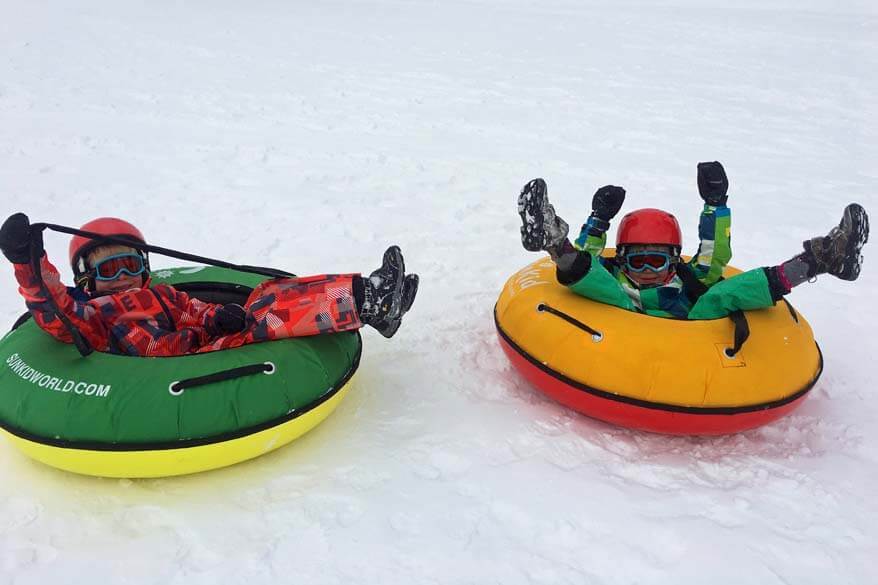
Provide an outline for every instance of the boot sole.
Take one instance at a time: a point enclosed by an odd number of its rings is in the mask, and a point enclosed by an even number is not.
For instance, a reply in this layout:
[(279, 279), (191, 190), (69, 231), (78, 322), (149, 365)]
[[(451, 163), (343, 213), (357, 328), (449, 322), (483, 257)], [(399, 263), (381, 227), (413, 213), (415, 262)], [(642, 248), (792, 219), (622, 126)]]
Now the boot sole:
[(836, 275), (839, 279), (850, 281), (856, 280), (860, 273), (862, 262), (861, 250), (869, 238), (869, 221), (867, 211), (858, 204), (850, 204), (845, 209), (844, 215), (849, 218), (851, 223), (851, 233), (845, 251), (845, 257), (841, 269)]
[(387, 338), (391, 337), (396, 333), (400, 326), (402, 317), (409, 311), (416, 297), (419, 285), (419, 278), (417, 274), (412, 274), (405, 277), (403, 285), (402, 298), (402, 303), (400, 315), (395, 319), (386, 320), (375, 328), (380, 334)]
[(400, 248), (394, 245), (387, 249), (384, 255), (383, 264), (398, 268), (398, 275), (394, 284), (393, 300), (387, 315), (388, 320), (396, 319), (400, 314), (402, 307), (402, 292), (405, 276), (405, 266), (403, 257)]
[(522, 245), (526, 250), (534, 252), (542, 250), (546, 242), (546, 233), (543, 225), (544, 209), (547, 201), (546, 192), (546, 183), (541, 179), (534, 179), (523, 188), (518, 198), (518, 210), (522, 223), (521, 230)]

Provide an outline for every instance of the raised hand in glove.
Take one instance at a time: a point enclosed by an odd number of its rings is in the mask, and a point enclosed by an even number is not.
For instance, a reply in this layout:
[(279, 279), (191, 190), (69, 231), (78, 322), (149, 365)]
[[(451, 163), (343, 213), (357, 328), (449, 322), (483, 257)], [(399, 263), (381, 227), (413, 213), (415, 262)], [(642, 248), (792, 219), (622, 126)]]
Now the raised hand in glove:
[(216, 311), (214, 318), (215, 327), (220, 333), (227, 334), (236, 333), (241, 331), (245, 328), (246, 310), (240, 305), (232, 303), (230, 304), (225, 304)]
[(30, 259), (31, 226), (28, 217), (22, 213), (16, 213), (7, 218), (0, 229), (0, 250), (3, 254), (10, 262), (18, 264), (28, 263)]
[(609, 227), (609, 223), (618, 213), (624, 202), (626, 192), (624, 188), (612, 185), (608, 185), (600, 188), (595, 192), (592, 202), (592, 212), (583, 229), (591, 235), (601, 236)]
[(723, 167), (721, 163), (714, 161), (712, 162), (702, 162), (697, 164), (697, 180), (699, 192), (701, 197), (708, 205), (715, 206), (722, 206), (726, 205), (729, 182)]

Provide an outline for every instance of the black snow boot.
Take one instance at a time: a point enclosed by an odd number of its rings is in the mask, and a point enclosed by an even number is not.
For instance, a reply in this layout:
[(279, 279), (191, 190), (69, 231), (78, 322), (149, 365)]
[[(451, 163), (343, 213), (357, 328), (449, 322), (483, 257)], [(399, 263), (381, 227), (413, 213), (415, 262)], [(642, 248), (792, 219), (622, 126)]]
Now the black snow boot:
[(868, 216), (864, 208), (854, 202), (845, 208), (842, 219), (838, 226), (832, 228), (826, 236), (813, 238), (802, 243), (806, 252), (801, 255), (810, 268), (808, 278), (819, 274), (828, 273), (843, 280), (852, 281), (858, 278), (862, 263), (861, 251), (869, 236), (869, 223)]
[(382, 266), (373, 272), (367, 277), (361, 277), (362, 283), (362, 302), (358, 302), (360, 319), (363, 323), (376, 327), (379, 323), (399, 318), (402, 306), (402, 296), (404, 277), (404, 262), (400, 247), (391, 245), (384, 253)]
[(419, 282), (419, 276), (416, 274), (405, 275), (403, 285), (401, 307), (400, 314), (394, 319), (386, 319), (372, 326), (382, 335), (387, 338), (392, 337), (400, 327), (402, 318), (410, 309), (415, 299), (418, 290)]
[(529, 251), (547, 251), (555, 257), (566, 239), (569, 231), (569, 226), (565, 221), (556, 215), (553, 207), (548, 201), (546, 184), (543, 179), (538, 178), (531, 181), (522, 189), (518, 199), (518, 211), (522, 221), (521, 232), (522, 243), (524, 248)]

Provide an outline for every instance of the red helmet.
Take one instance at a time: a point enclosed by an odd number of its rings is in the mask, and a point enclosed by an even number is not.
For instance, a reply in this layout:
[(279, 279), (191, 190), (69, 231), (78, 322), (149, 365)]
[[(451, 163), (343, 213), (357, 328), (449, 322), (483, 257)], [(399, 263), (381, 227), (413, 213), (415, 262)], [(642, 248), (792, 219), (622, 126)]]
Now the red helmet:
[[(125, 237), (144, 244), (146, 240), (140, 230), (130, 223), (122, 219), (110, 217), (102, 217), (90, 221), (81, 226), (79, 230), (91, 232), (106, 236)], [(101, 240), (95, 240), (79, 235), (72, 237), (69, 247), (69, 258), (77, 285), (85, 285), (85, 275), (91, 268), (87, 262), (87, 256), (94, 249), (104, 244)], [(146, 269), (144, 279), (148, 278), (149, 266), (147, 255), (145, 251), (137, 251), (143, 258)], [(92, 283), (88, 288), (94, 288)]]
[(652, 244), (673, 246), (678, 253), (682, 246), (682, 239), (680, 227), (675, 217), (666, 211), (652, 208), (647, 208), (630, 212), (623, 217), (619, 225), (616, 241), (616, 248), (631, 244)]

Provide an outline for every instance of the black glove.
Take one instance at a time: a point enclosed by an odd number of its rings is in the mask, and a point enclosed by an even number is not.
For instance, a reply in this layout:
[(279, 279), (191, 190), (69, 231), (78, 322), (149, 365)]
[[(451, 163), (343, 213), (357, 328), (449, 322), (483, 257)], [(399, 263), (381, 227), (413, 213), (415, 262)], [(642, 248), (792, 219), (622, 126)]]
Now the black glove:
[(224, 334), (236, 333), (242, 331), (245, 327), (246, 312), (244, 308), (237, 304), (232, 303), (224, 305), (217, 310), (214, 317), (215, 326), (218, 331)]
[(624, 188), (612, 185), (608, 185), (598, 189), (593, 197), (592, 204), (592, 215), (608, 222), (616, 216), (621, 208), (624, 202), (626, 192)]
[(726, 205), (727, 199), (727, 194), (729, 185), (727, 176), (721, 163), (714, 161), (712, 162), (702, 162), (697, 164), (697, 180), (699, 192), (701, 197), (708, 205), (715, 206), (722, 206)]
[(31, 226), (28, 217), (22, 213), (16, 213), (7, 218), (0, 229), (0, 250), (10, 262), (18, 264), (28, 263), (30, 259)]
[(591, 235), (600, 236), (609, 229), (609, 223), (618, 213), (624, 202), (626, 191), (621, 187), (608, 185), (598, 189), (593, 196), (592, 205), (592, 212), (583, 229)]

